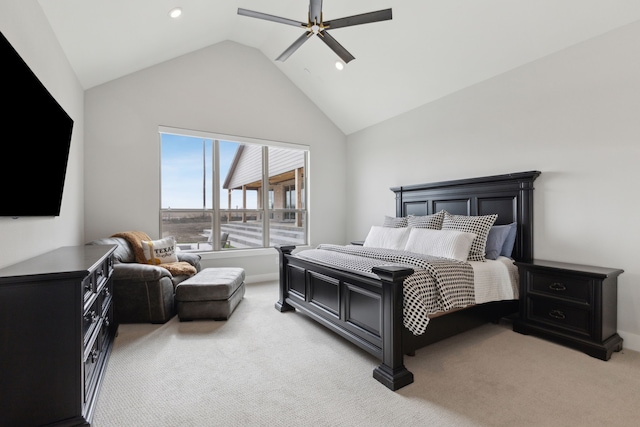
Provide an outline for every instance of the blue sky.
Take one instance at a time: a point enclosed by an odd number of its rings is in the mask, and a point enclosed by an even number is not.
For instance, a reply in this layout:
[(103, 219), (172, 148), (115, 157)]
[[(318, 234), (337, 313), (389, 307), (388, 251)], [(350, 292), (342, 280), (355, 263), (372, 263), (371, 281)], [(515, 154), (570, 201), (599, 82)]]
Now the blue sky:
[[(171, 208), (176, 209), (203, 209), (203, 175), (205, 186), (204, 196), (205, 194), (204, 208), (212, 209), (212, 155), (213, 143), (211, 139), (170, 134), (161, 134), (161, 178), (162, 182), (161, 205), (163, 209)], [(222, 185), (227, 175), (237, 149), (240, 144), (227, 141), (220, 141), (220, 184)], [(235, 192), (232, 201), (232, 207), (242, 206), (241, 192)], [(228, 202), (226, 189), (221, 194), (220, 207), (226, 210)], [(255, 207), (255, 203), (248, 201), (248, 208)]]

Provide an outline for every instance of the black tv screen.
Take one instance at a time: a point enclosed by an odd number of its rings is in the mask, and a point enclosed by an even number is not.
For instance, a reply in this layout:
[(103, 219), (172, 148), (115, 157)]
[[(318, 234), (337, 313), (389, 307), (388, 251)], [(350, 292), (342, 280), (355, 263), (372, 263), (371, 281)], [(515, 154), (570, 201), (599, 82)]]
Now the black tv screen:
[(0, 112), (0, 138), (2, 142), (2, 164), (0, 168), (0, 181), (2, 188), (0, 195), (0, 216), (20, 217), (25, 216), (59, 216), (60, 211), (72, 133), (73, 121), (44, 86), (4, 36), (0, 32), (0, 69), (3, 82), (1, 97), (3, 108)]

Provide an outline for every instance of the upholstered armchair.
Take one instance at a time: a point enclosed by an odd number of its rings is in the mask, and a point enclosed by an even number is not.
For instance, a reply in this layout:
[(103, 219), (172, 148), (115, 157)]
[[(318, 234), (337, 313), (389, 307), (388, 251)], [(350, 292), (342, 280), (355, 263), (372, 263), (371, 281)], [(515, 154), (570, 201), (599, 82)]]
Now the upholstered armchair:
[[(176, 314), (174, 298), (176, 285), (190, 276), (184, 275), (174, 276), (165, 268), (149, 264), (137, 263), (133, 249), (126, 239), (119, 237), (111, 237), (92, 241), (87, 244), (96, 245), (117, 245), (114, 255), (113, 290), (113, 296), (114, 318), (117, 323), (165, 323)], [(201, 271), (200, 262), (201, 257), (197, 254), (177, 252), (178, 261), (187, 262), (195, 267), (197, 271)]]

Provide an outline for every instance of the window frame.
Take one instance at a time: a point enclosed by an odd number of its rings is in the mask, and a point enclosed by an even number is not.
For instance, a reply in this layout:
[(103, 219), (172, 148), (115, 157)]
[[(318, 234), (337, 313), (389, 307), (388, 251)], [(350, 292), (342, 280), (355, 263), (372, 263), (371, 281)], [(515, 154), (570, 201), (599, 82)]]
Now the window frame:
[[(186, 211), (201, 212), (212, 215), (212, 236), (221, 235), (221, 217), (226, 213), (230, 214), (245, 213), (258, 213), (262, 219), (262, 246), (254, 246), (243, 248), (222, 248), (219, 239), (211, 239), (211, 249), (190, 249), (189, 252), (206, 253), (226, 253), (233, 251), (261, 250), (275, 247), (271, 243), (270, 228), (275, 213), (279, 211), (289, 212), (293, 210), (303, 216), (304, 243), (297, 246), (306, 246), (310, 240), (309, 235), (310, 226), (309, 219), (309, 179), (310, 147), (302, 144), (223, 134), (163, 126), (159, 126), (158, 131), (160, 150), (159, 176), (160, 180), (159, 193), (159, 226), (160, 236), (163, 236), (163, 214), (170, 213), (172, 208), (163, 208), (162, 195), (163, 188), (162, 179), (162, 142), (163, 134), (169, 134), (186, 137), (207, 139), (213, 142), (212, 165), (212, 174), (211, 208), (173, 208), (174, 211)], [(221, 193), (220, 158), (219, 145), (224, 142), (229, 142), (262, 147), (262, 189), (258, 196), (258, 208), (233, 209), (229, 206), (225, 209), (221, 208)], [(269, 147), (279, 148), (304, 152), (303, 171), (301, 209), (279, 209), (270, 207), (270, 200), (271, 186), (269, 179), (268, 151)]]

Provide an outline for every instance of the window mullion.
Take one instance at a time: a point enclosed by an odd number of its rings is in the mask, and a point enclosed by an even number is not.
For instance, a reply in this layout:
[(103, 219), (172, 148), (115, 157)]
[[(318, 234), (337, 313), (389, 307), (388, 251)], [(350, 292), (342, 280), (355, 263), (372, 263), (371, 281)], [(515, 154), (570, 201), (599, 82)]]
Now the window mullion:
[(212, 180), (213, 184), (212, 193), (213, 198), (212, 203), (213, 214), (212, 215), (212, 236), (211, 241), (213, 250), (217, 251), (221, 250), (220, 245), (221, 228), (220, 219), (221, 215), (220, 208), (220, 157), (219, 140), (215, 139), (213, 140), (212, 155)]
[(270, 247), (270, 226), (268, 205), (269, 197), (269, 170), (268, 157), (269, 155), (267, 146), (262, 146), (262, 189), (260, 197), (262, 198), (262, 208), (263, 238), (263, 247)]
[(309, 193), (308, 189), (309, 183), (308, 177), (309, 171), (309, 160), (308, 158), (309, 152), (305, 150), (303, 158), (304, 169), (303, 186), (303, 205), (302, 205), (305, 217), (304, 226), (305, 244), (308, 244), (310, 242), (309, 233), (310, 229), (309, 225), (310, 221), (309, 197)]

